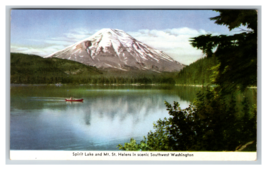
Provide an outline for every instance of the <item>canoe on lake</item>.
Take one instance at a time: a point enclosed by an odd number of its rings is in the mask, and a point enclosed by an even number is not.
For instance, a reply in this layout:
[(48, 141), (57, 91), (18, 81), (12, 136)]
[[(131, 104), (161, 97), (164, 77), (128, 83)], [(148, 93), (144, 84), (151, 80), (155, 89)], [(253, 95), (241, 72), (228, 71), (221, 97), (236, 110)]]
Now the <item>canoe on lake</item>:
[(82, 99), (76, 99), (72, 98), (72, 100), (70, 97), (69, 99), (65, 99), (65, 101), (78, 102), (82, 102), (84, 100)]

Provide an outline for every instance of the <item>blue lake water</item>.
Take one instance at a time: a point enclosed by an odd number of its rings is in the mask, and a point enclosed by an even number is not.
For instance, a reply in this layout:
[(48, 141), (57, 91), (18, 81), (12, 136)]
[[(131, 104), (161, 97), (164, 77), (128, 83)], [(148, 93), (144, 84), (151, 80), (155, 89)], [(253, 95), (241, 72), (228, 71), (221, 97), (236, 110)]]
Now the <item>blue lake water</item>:
[[(178, 89), (151, 87), (136, 87), (132, 86), (128, 87), (123, 86), (119, 87), (76, 86), (68, 86), (64, 85), (59, 87), (46, 85), (44, 86), (17, 86), (11, 85), (11, 92), (10, 129), (10, 149), (13, 150), (118, 150), (117, 145), (122, 144), (129, 141), (131, 137), (141, 140), (151, 130), (153, 130), (153, 122), (155, 122), (160, 118), (168, 117), (168, 113), (163, 101), (173, 102), (178, 100), (183, 108), (189, 106), (189, 101), (183, 100), (174, 92)], [(83, 98), (84, 102), (65, 102), (64, 98), (70, 97)]]
[[(164, 101), (171, 103), (177, 100), (180, 104), (181, 108), (186, 108), (195, 97), (197, 92), (202, 88), (194, 87), (184, 87), (132, 86), (72, 86), (63, 85), (59, 87), (47, 85), (41, 86), (32, 86), (11, 85), (10, 122), (10, 149), (13, 150), (118, 150), (117, 144), (123, 144), (130, 141), (130, 137), (140, 140), (151, 130), (153, 130), (153, 125), (159, 118), (169, 117)], [(84, 98), (84, 102), (64, 102), (67, 97)]]

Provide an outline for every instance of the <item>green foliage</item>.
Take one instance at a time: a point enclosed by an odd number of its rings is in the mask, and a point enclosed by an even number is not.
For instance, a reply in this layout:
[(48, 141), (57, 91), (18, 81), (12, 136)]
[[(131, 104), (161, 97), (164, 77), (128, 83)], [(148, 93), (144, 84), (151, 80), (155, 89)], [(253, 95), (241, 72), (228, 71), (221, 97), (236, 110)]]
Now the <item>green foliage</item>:
[[(129, 143), (125, 143), (125, 145), (123, 146), (120, 144), (118, 145), (119, 149), (129, 151), (134, 151), (143, 150), (147, 150), (146, 143), (143, 141), (140, 142), (140, 144), (136, 143), (136, 140), (132, 139), (134, 138), (131, 138)], [(145, 138), (144, 136), (144, 140), (146, 140)]]
[(179, 84), (200, 84), (204, 85), (211, 84), (213, 83), (212, 78), (212, 77), (214, 74), (216, 65), (218, 65), (219, 64), (217, 59), (215, 57), (211, 57), (209, 58), (203, 58), (196, 61), (188, 66), (184, 67), (178, 74), (176, 79), (176, 83)]
[(159, 151), (163, 150), (164, 151), (172, 149), (169, 147), (168, 138), (168, 127), (169, 123), (166, 117), (162, 120), (158, 120), (156, 124), (154, 122), (153, 128), (157, 131), (155, 132), (151, 132), (153, 131), (148, 132), (148, 134), (146, 138), (144, 135), (144, 140), (141, 140), (140, 143), (136, 143), (136, 139), (135, 141), (132, 137), (130, 140), (130, 143), (125, 143), (124, 146), (120, 144), (116, 147), (119, 147), (119, 149), (129, 151), (140, 151), (138, 150), (147, 151)]
[(158, 120), (154, 126), (155, 132), (149, 132), (146, 138), (139, 143), (138, 143), (133, 139), (128, 143), (123, 146), (118, 144), (120, 150), (144, 150), (155, 151), (153, 150), (162, 151), (166, 150), (173, 151), (234, 151), (244, 145), (251, 141), (255, 146), (256, 136), (256, 108), (249, 107), (246, 97), (242, 102), (243, 114), (237, 113), (239, 112), (236, 108), (236, 102), (235, 97), (232, 96), (228, 101), (226, 97), (213, 90), (207, 89), (205, 93), (198, 93), (197, 99), (194, 104), (185, 109), (181, 109), (178, 102), (174, 102), (173, 106), (165, 101), (165, 103), (170, 116), (168, 119)]
[[(221, 15), (210, 19), (221, 25), (226, 25), (231, 30), (242, 25), (247, 26), (248, 29), (239, 34), (211, 36), (211, 34), (199, 36), (191, 39), (192, 46), (202, 50), (205, 55), (206, 53), (207, 58), (200, 60), (185, 68), (179, 73), (177, 83), (186, 84), (205, 84), (214, 83), (218, 85), (214, 90), (209, 88), (204, 92), (198, 93), (195, 102), (186, 109), (181, 109), (178, 102), (174, 102), (173, 106), (167, 102), (165, 103), (170, 116), (168, 119), (160, 120), (154, 126), (155, 131), (148, 133), (147, 137), (138, 144), (132, 139), (131, 147), (137, 150), (141, 149), (141, 143), (146, 144), (144, 149), (149, 150), (192, 151), (240, 151), (244, 150), (249, 151), (256, 151), (257, 111), (256, 106), (249, 105), (249, 98), (244, 97), (239, 105), (236, 101), (236, 91), (239, 87), (244, 92), (247, 86), (256, 85), (257, 75), (257, 12), (254, 10), (217, 10)], [(127, 143), (123, 146), (119, 145), (121, 150), (132, 150)], [(209, 63), (208, 61), (215, 61)]]
[(229, 30), (231, 30), (240, 26), (241, 25), (246, 26), (251, 29), (257, 31), (257, 11), (255, 10), (214, 10), (220, 12), (220, 15), (215, 17), (210, 18), (211, 20), (215, 20), (215, 23), (219, 25), (224, 25), (228, 26)]
[(203, 52), (208, 58), (214, 56), (217, 58), (220, 64), (218, 65), (215, 76), (215, 83), (221, 86), (221, 90), (228, 93), (234, 90), (239, 86), (243, 91), (246, 87), (256, 85), (257, 81), (257, 14), (256, 10), (216, 10), (221, 13), (219, 16), (211, 18), (211, 20), (215, 20), (215, 23), (222, 25), (226, 25), (231, 30), (242, 25), (247, 26), (247, 30), (242, 30), (243, 32), (239, 34), (229, 35), (224, 35), (212, 36), (211, 34), (203, 35), (196, 37), (192, 38), (191, 43), (192, 46), (202, 50)]

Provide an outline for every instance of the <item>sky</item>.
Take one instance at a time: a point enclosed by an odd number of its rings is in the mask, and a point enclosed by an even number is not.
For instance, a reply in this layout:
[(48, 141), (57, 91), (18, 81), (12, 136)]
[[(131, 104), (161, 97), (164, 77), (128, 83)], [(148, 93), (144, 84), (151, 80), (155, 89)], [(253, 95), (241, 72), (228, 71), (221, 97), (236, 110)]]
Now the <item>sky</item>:
[(211, 34), (215, 35), (222, 34), (231, 34), (236, 33), (240, 30), (236, 29), (230, 32), (226, 26), (217, 25), (208, 18), (220, 15), (219, 13), (211, 10), (68, 10), (26, 9), (14, 9), (11, 11), (10, 52), (18, 52), (30, 54), (34, 54), (46, 57), (75, 43), (89, 37), (101, 29), (106, 28), (119, 29), (124, 31), (136, 39), (154, 48), (164, 52), (174, 59), (184, 64), (189, 64), (203, 57), (202, 51), (192, 47), (189, 42), (190, 38), (204, 34)]

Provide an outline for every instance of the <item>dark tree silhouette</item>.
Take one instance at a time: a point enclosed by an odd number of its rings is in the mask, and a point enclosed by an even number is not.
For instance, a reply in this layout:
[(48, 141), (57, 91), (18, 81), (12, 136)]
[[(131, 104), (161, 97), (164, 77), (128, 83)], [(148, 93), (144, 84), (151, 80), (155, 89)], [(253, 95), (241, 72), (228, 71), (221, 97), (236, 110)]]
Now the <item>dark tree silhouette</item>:
[[(211, 34), (203, 35), (196, 37), (192, 38), (191, 42), (192, 46), (202, 50), (204, 54), (208, 57), (216, 56), (220, 63), (217, 68), (217, 74), (215, 77), (215, 83), (220, 85), (223, 91), (228, 92), (237, 88), (235, 87), (239, 87), (243, 90), (247, 87), (252, 85), (256, 85), (257, 79), (257, 10), (215, 10), (221, 13), (220, 15), (209, 19), (216, 21), (214, 22), (220, 25), (225, 25), (231, 30), (238, 27), (242, 25), (247, 27), (247, 29), (240, 29), (242, 32), (238, 34), (230, 35), (224, 35), (212, 36)], [(215, 52), (212, 51), (215, 49)]]

